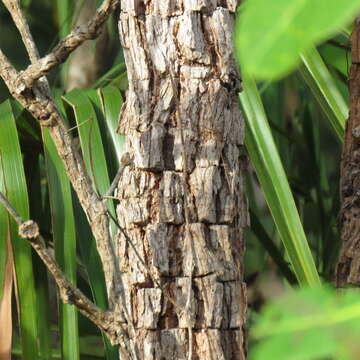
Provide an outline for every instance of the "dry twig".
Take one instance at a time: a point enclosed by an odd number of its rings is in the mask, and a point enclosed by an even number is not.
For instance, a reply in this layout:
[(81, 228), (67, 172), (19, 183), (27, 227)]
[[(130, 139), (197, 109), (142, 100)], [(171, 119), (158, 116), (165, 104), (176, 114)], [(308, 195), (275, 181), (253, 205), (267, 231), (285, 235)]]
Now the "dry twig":
[(59, 288), (60, 297), (64, 303), (75, 305), (81, 313), (105, 332), (113, 344), (118, 343), (118, 335), (116, 331), (121, 324), (116, 323), (114, 313), (110, 311), (103, 311), (88, 299), (78, 288), (74, 287), (60, 268), (50, 251), (47, 249), (45, 241), (39, 231), (38, 224), (32, 220), (24, 221), (9, 202), (4, 195), (0, 192), (0, 201), (19, 226), (19, 235), (24, 239), (28, 241), (42, 260), (53, 277)]

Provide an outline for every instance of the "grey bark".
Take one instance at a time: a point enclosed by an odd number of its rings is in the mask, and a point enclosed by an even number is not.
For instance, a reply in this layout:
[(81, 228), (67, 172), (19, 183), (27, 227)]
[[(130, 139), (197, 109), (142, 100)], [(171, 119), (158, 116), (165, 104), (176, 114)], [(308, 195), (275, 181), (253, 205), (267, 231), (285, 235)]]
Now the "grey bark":
[[(240, 82), (232, 51), (232, 31), (236, 1), (223, 2), (187, 0), (183, 2), (173, 0), (148, 2), (125, 0), (122, 4), (119, 26), (128, 71), (129, 89), (120, 120), (119, 131), (127, 136), (126, 150), (133, 158), (133, 166), (125, 168), (116, 193), (119, 203), (117, 210), (118, 220), (146, 264), (146, 269), (122, 233), (117, 236), (116, 249), (125, 290), (125, 298), (122, 304), (128, 311), (122, 317), (127, 318), (133, 353), (121, 353), (123, 359), (229, 359), (245, 359), (244, 330), (246, 300), (242, 261), (244, 250), (243, 229), (249, 223), (243, 184), (243, 173), (240, 155), (244, 132), (237, 96)], [(183, 178), (185, 154), (188, 172)], [(186, 224), (185, 207), (189, 213), (189, 224)], [(184, 189), (190, 194), (185, 198)], [(183, 129), (183, 145), (180, 124)]]

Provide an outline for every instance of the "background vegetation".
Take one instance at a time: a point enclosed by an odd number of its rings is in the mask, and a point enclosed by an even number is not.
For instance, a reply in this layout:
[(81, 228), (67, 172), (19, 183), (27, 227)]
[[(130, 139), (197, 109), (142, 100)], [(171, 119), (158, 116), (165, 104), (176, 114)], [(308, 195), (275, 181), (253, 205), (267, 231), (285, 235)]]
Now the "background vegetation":
[[(317, 359), (332, 355), (336, 359), (355, 359), (360, 351), (355, 339), (360, 330), (356, 323), (360, 314), (360, 298), (352, 291), (342, 298), (336, 297), (331, 289), (317, 286), (321, 283), (331, 283), (340, 244), (338, 222), (339, 200), (339, 169), (342, 141), (349, 98), (347, 86), (350, 54), (349, 31), (345, 28), (354, 17), (359, 1), (317, 1), (324, 6), (314, 7), (313, 1), (281, 1), (249, 0), (239, 8), (237, 28), (235, 35), (236, 51), (242, 67), (244, 92), (239, 96), (247, 121), (246, 148), (250, 159), (246, 181), (252, 227), (247, 231), (247, 247), (245, 267), (249, 298), (250, 359)], [(69, 183), (50, 137), (10, 96), (4, 84), (0, 81), (0, 188), (23, 217), (37, 221), (59, 263), (70, 278), (102, 308), (106, 308), (105, 287), (100, 263), (88, 225)], [(94, 326), (70, 306), (57, 303), (54, 286), (40, 261), (17, 234), (17, 227), (1, 207), (0, 212), (0, 299), (5, 282), (5, 264), (11, 255), (7, 246), (7, 238), (13, 245), (17, 290), (12, 305), (14, 330), (13, 355), (23, 359), (116, 359), (116, 352)], [(64, 92), (68, 64), (52, 72), (49, 79), (59, 107), (63, 113), (74, 136), (78, 139), (87, 168), (94, 180), (100, 195), (105, 192), (116, 173), (124, 140), (115, 133), (120, 109), (126, 90), (126, 71), (117, 35), (115, 13), (107, 25), (112, 35), (107, 42), (111, 61), (89, 88)], [(62, 36), (67, 34), (79, 15), (72, 0), (22, 0), (30, 27), (42, 55), (46, 54)], [(0, 5), (0, 46), (18, 69), (24, 69), (28, 63), (25, 49), (7, 11)], [(312, 286), (296, 292), (289, 290), (297, 284)], [(343, 329), (350, 326), (353, 330), (350, 338), (343, 336)], [(109, 210), (114, 212), (114, 204), (109, 200)]]

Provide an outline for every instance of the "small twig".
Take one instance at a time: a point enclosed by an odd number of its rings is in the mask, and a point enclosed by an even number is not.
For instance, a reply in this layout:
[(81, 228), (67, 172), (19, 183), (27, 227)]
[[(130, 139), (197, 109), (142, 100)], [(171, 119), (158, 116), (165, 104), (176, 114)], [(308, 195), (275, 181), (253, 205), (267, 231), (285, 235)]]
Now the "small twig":
[(135, 245), (126, 232), (125, 229), (122, 228), (119, 223), (110, 212), (111, 211), (107, 210), (108, 215), (122, 234), (125, 238), (126, 242), (130, 245), (139, 261), (144, 268), (151, 279), (158, 288), (162, 291), (164, 295), (177, 310), (185, 311), (169, 294), (168, 294), (164, 288), (152, 273), (150, 269), (143, 258), (142, 258)]
[(86, 120), (85, 120), (79, 124), (76, 125), (68, 129), (67, 132), (70, 132), (74, 130), (79, 128), (81, 126), (85, 124), (89, 121), (92, 120), (92, 117), (90, 117)]
[(116, 175), (112, 182), (112, 183), (108, 190), (102, 197), (102, 198), (106, 200), (106, 199), (113, 198), (112, 196), (126, 167), (132, 165), (133, 161), (133, 160), (128, 152), (127, 152), (122, 155), (120, 162), (120, 165)]
[[(0, 74), (14, 98), (20, 102), (39, 122), (42, 127), (48, 127), (50, 134), (63, 161), (67, 175), (79, 199), (91, 227), (103, 265), (108, 293), (109, 302), (112, 306), (116, 301), (120, 281), (116, 266), (116, 261), (108, 225), (109, 221), (102, 199), (95, 193), (93, 184), (85, 168), (84, 162), (78, 151), (76, 144), (68, 132), (60, 113), (51, 96), (48, 84), (45, 78), (40, 79), (30, 87), (26, 85), (21, 76), (0, 49)], [(27, 25), (17, 19), (23, 18), (19, 6), (14, 8), (11, 4), (17, 4), (17, 0), (6, 0), (9, 5), (9, 9), (20, 32), (25, 36), (30, 59), (37, 58), (36, 48)], [(118, 2), (105, 0), (102, 6), (97, 13), (96, 19), (108, 16), (109, 6)], [(74, 33), (81, 31), (77, 29)]]
[(117, 341), (117, 335), (115, 329), (119, 329), (119, 325), (115, 320), (115, 316), (113, 312), (109, 311), (103, 311), (88, 299), (78, 288), (74, 287), (60, 268), (53, 256), (48, 250), (44, 239), (40, 233), (39, 230), (38, 224), (32, 220), (24, 221), (1, 192), (0, 193), (0, 201), (9, 213), (15, 220), (19, 226), (19, 235), (24, 239), (28, 241), (43, 261), (49, 271), (52, 275), (59, 288), (60, 297), (64, 303), (75, 305), (83, 315), (93, 322), (102, 330), (106, 333), (110, 340), (114, 343)]
[(72, 32), (59, 42), (52, 52), (28, 66), (28, 67), (25, 71), (21, 73), (18, 80), (24, 82), (30, 88), (36, 80), (45, 75), (52, 69), (65, 61), (74, 50), (87, 40), (94, 39), (99, 35), (103, 25), (113, 11), (119, 4), (119, 0), (104, 0), (101, 6), (97, 10), (93, 18), (89, 20), (87, 24), (76, 27)]

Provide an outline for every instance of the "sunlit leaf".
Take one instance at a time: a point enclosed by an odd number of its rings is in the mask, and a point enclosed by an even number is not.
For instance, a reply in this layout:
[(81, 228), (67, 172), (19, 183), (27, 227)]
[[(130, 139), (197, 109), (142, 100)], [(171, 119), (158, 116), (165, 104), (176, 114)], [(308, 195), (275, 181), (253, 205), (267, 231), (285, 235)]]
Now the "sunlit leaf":
[(243, 71), (254, 77), (264, 79), (276, 79), (291, 71), (300, 62), (300, 53), (304, 53), (311, 47), (333, 34), (354, 17), (359, 9), (360, 5), (360, 0), (276, 0), (272, 1), (264, 0), (246, 0), (238, 15), (235, 36), (235, 48)]
[(252, 337), (257, 340), (251, 351), (250, 360), (276, 359), (283, 360), (310, 360), (323, 358), (346, 359), (350, 360), (357, 358), (360, 352), (360, 346), (357, 340), (360, 335), (359, 321), (360, 317), (360, 299), (357, 291), (349, 289), (340, 294), (326, 286), (315, 288), (304, 288), (293, 291), (267, 305), (259, 317), (251, 333)]

